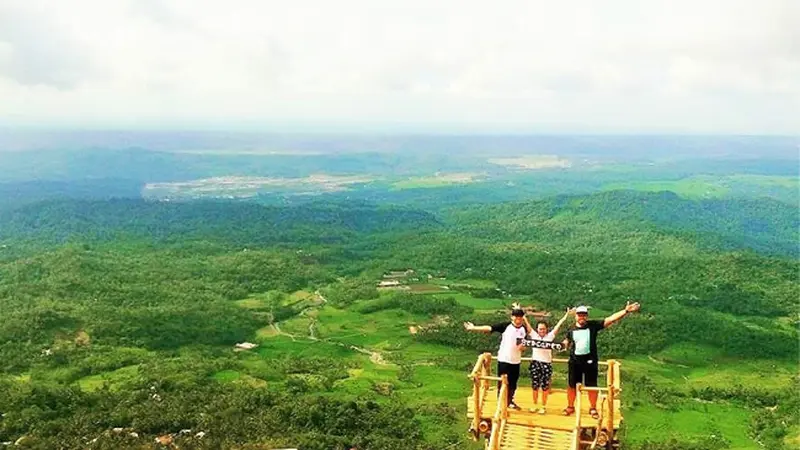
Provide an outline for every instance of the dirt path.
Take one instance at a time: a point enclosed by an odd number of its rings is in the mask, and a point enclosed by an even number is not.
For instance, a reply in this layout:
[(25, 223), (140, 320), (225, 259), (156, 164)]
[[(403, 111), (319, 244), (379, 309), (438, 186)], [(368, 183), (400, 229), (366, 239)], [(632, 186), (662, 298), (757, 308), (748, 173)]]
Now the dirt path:
[(289, 333), (284, 332), (280, 329), (279, 325), (276, 321), (275, 323), (271, 323), (270, 326), (275, 330), (278, 335), (288, 336), (293, 340), (291, 341), (296, 341), (296, 339), (294, 335)]
[(316, 320), (312, 319), (311, 321), (310, 319), (308, 330), (309, 328), (309, 338), (313, 340), (317, 340), (316, 335), (315, 337), (314, 327), (316, 323)]
[[(327, 339), (322, 340), (316, 337), (314, 333), (314, 326), (315, 322), (309, 323), (309, 337), (302, 337), (302, 338), (306, 338), (314, 342), (323, 342), (348, 348), (360, 353), (367, 355), (369, 355), (371, 362), (378, 365), (389, 365), (389, 364), (380, 352), (371, 351), (371, 350), (341, 342), (338, 342)], [(287, 336), (296, 342), (301, 338), (290, 333), (282, 331), (277, 323), (270, 324), (279, 335)]]
[[(295, 343), (300, 339), (308, 339), (314, 342), (324, 342), (348, 348), (358, 352), (369, 356), (372, 363), (379, 365), (390, 365), (379, 351), (378, 352), (345, 343), (334, 341), (327, 339), (319, 339), (316, 335), (315, 328), (317, 321), (305, 312), (315, 308), (315, 306), (310, 306), (304, 309), (298, 314), (310, 318), (308, 329), (308, 336), (297, 336), (293, 334), (282, 331), (276, 321), (269, 325), (275, 330), (277, 334), (290, 337)], [(322, 306), (328, 302), (318, 289), (314, 293)]]
[(360, 353), (370, 355), (370, 361), (378, 365), (386, 365), (390, 364), (386, 362), (381, 353), (372, 351), (352, 345), (348, 347)]

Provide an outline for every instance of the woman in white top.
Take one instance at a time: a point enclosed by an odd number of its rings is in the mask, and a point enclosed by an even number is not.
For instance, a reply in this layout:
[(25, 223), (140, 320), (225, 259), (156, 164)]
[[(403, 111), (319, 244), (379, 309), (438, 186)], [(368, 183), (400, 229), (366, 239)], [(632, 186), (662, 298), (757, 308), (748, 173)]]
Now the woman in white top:
[[(545, 414), (548, 395), (550, 389), (553, 371), (552, 366), (552, 349), (546, 349), (532, 348), (532, 360), (529, 370), (532, 386), (532, 396), (534, 407), (529, 410), (530, 412), (538, 412), (540, 414)], [(549, 333), (546, 322), (538, 322), (536, 329), (536, 333), (531, 333), (531, 339), (536, 339), (549, 342), (553, 342), (559, 330), (570, 314), (569, 308), (565, 314)], [(538, 397), (539, 390), (542, 390), (542, 407), (537, 411)]]

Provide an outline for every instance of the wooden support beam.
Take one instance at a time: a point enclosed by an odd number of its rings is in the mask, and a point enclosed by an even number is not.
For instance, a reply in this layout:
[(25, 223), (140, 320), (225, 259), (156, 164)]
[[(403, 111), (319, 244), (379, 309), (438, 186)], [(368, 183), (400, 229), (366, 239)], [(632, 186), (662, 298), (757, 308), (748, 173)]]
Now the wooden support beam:
[(495, 381), (499, 382), (503, 380), (502, 379), (501, 377), (489, 376), (482, 376), (478, 378), (481, 380), (491, 381)]
[(608, 389), (608, 393), (607, 395), (609, 408), (608, 409), (606, 430), (610, 433), (613, 433), (614, 427), (614, 407), (616, 396), (615, 390), (619, 383), (617, 379), (619, 370), (615, 360), (610, 360), (609, 362), (607, 379)]
[(477, 378), (473, 378), (473, 409), (474, 415), (472, 423), (472, 428), (475, 438), (477, 439), (479, 432), (478, 430), (481, 418), (481, 388), (480, 390), (481, 383), (480, 379), (476, 377)]
[(578, 383), (576, 386), (576, 398), (575, 409), (576, 419), (574, 431), (574, 439), (572, 445), (572, 450), (579, 450), (580, 446), (581, 418), (582, 397), (583, 393), (582, 384)]
[(473, 378), (479, 375), (479, 371), (483, 365), (483, 361), (485, 357), (485, 354), (481, 354), (483, 355), (480, 355), (473, 368), (473, 369), (468, 376), (468, 378)]

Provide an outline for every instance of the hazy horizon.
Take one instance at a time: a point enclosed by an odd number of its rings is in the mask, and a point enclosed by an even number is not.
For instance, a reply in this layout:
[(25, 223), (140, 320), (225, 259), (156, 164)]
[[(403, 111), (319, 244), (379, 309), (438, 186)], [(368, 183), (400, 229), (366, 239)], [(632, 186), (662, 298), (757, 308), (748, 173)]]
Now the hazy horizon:
[(13, 129), (0, 127), (0, 153), (39, 150), (89, 151), (94, 150), (141, 150), (186, 153), (253, 154), (339, 154), (356, 153), (425, 154), (438, 155), (456, 152), (466, 155), (521, 155), (525, 154), (556, 155), (575, 157), (584, 155), (623, 157), (675, 157), (686, 158), (723, 157), (797, 159), (800, 146), (800, 136), (758, 135), (579, 134), (536, 133), (416, 133), (362, 132), (358, 133), (317, 131), (313, 132), (228, 131), (206, 130), (127, 130)]

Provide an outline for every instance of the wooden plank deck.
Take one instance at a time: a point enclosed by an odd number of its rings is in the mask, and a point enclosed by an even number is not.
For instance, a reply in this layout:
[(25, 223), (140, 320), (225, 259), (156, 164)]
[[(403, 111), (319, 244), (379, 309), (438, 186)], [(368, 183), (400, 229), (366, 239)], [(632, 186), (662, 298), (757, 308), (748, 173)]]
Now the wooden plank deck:
[(554, 430), (538, 427), (531, 427), (510, 423), (505, 426), (500, 443), (500, 448), (504, 450), (528, 450), (532, 449), (541, 450), (561, 450), (570, 449), (574, 438), (572, 432), (558, 430)]
[[(529, 408), (533, 408), (532, 395), (530, 386), (519, 386), (515, 394), (515, 402), (523, 409), (519, 410), (509, 409), (508, 423), (530, 427), (539, 427), (554, 430), (570, 431), (574, 429), (576, 416), (563, 416), (562, 411), (567, 405), (567, 397), (566, 390), (560, 389), (552, 389), (548, 399), (547, 412), (543, 416), (537, 413), (529, 412)], [(495, 384), (485, 391), (484, 403), (481, 409), (481, 418), (491, 419), (494, 415), (497, 405), (497, 389)], [(590, 408), (588, 394), (584, 392), (581, 404), (581, 420), (582, 428), (595, 428), (597, 423), (588, 412)], [(618, 429), (622, 420), (619, 400), (614, 401), (614, 428)], [(471, 395), (467, 402), (468, 407), (467, 418), (474, 418), (473, 399)], [(598, 410), (602, 402), (598, 401)]]

